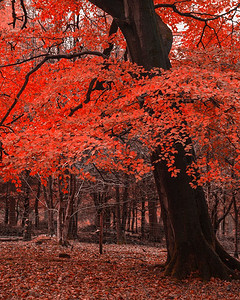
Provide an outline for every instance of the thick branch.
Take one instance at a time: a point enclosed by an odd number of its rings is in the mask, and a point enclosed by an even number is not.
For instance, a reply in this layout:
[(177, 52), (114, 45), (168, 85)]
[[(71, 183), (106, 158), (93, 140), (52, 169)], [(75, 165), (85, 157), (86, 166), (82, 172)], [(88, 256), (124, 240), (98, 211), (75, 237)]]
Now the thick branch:
[[(109, 37), (110, 37), (114, 34), (117, 33), (118, 27), (118, 26), (114, 19), (113, 20), (110, 27), (109, 33)], [(109, 57), (111, 53), (112, 49), (113, 50), (114, 45), (110, 40), (109, 45), (105, 50), (104, 48), (103, 54)]]
[(21, 28), (22, 29), (26, 28), (27, 20), (28, 20), (27, 13), (27, 12), (24, 1), (22, 0), (20, 0), (20, 2), (24, 15), (23, 16), (23, 20), (24, 20), (23, 24)]
[(80, 57), (86, 55), (91, 55), (100, 56), (104, 58), (108, 58), (105, 55), (100, 52), (96, 51), (83, 51), (83, 52), (71, 54), (62, 54), (54, 55), (46, 54), (43, 60), (39, 63), (31, 70), (26, 74), (24, 82), (21, 88), (17, 94), (15, 99), (14, 100), (14, 101), (8, 110), (3, 118), (0, 122), (0, 125), (1, 127), (9, 115), (16, 105), (19, 99), (26, 87), (28, 83), (30, 76), (34, 73), (39, 69), (40, 69), (42, 65), (46, 62), (51, 59), (72, 59), (78, 57)]
[[(84, 104), (86, 104), (90, 102), (90, 96), (93, 89), (93, 87), (95, 83), (97, 80), (97, 78), (95, 78), (91, 80), (88, 90), (86, 98), (84, 102)], [(70, 109), (69, 117), (70, 116), (72, 116), (75, 112), (83, 107), (82, 103), (81, 103), (75, 107)]]
[[(100, 88), (96, 87), (102, 84), (96, 79), (98, 78), (93, 78), (90, 83), (88, 89), (87, 93), (86, 98), (83, 103), (86, 104), (90, 102), (91, 98), (91, 94), (94, 89), (95, 82), (96, 84), (95, 88), (98, 89)], [(114, 19), (113, 18), (109, 31), (109, 36), (111, 39), (111, 36), (117, 32), (118, 28), (118, 26)], [(111, 42), (109, 42), (109, 46), (105, 49), (104, 48), (103, 55), (105, 55), (107, 57), (109, 57), (114, 46), (115, 45)], [(83, 106), (81, 102), (80, 104), (75, 107), (70, 109), (69, 117), (70, 116), (72, 116), (77, 110), (82, 109)]]
[(210, 15), (208, 14), (203, 13), (185, 12), (181, 12), (176, 6), (176, 4), (167, 4), (163, 3), (165, 4), (157, 4), (153, 7), (155, 7), (155, 9), (162, 7), (166, 8), (170, 8), (176, 13), (182, 16), (188, 17), (204, 22), (215, 20), (231, 13), (234, 11), (235, 11), (240, 7), (240, 3), (235, 7), (224, 13), (217, 15), (211, 15), (213, 16), (209, 18), (205, 18), (198, 16), (201, 15)]
[(15, 0), (13, 0), (11, 1), (12, 7), (12, 16), (13, 20), (12, 25), (13, 23), (13, 28), (15, 28), (16, 21), (17, 17), (15, 9)]
[(14, 123), (22, 117), (24, 116), (24, 114), (20, 114), (19, 116), (15, 118), (10, 122), (5, 125), (10, 125)]
[(41, 55), (34, 56), (30, 58), (26, 59), (23, 60), (18, 62), (4, 65), (0, 65), (0, 68), (10, 67), (13, 66), (20, 65), (33, 60), (41, 57), (47, 57), (45, 56), (49, 54), (39, 54)]

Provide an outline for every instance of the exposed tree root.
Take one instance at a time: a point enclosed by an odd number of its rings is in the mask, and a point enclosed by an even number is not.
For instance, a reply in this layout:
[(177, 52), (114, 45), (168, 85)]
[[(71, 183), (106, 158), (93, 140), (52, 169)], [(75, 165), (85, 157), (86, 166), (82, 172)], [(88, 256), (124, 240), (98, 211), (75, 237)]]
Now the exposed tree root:
[(239, 262), (226, 253), (219, 243), (217, 243), (217, 252), (208, 244), (203, 237), (201, 242), (192, 243), (187, 245), (176, 246), (174, 253), (171, 260), (167, 266), (165, 271), (165, 275), (174, 277), (178, 279), (183, 279), (193, 274), (195, 274), (204, 280), (208, 281), (212, 277), (218, 278), (224, 280), (229, 280), (239, 278), (237, 272), (234, 270), (239, 270), (240, 264)]
[(223, 248), (220, 243), (216, 240), (216, 252), (220, 258), (223, 263), (229, 268), (232, 270), (233, 270), (233, 275), (232, 275), (234, 279), (240, 279), (240, 261), (236, 259), (227, 253)]

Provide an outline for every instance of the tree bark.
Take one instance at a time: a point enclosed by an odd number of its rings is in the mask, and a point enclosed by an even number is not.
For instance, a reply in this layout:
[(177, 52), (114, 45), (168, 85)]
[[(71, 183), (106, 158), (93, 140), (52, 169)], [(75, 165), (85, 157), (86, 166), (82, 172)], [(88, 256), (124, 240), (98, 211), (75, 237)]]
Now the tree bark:
[(62, 243), (62, 236), (64, 212), (63, 197), (62, 186), (62, 182), (60, 177), (58, 177), (58, 196), (59, 200), (58, 203), (57, 220), (57, 240), (59, 245), (63, 244)]
[(233, 199), (234, 216), (235, 233), (235, 243), (234, 256), (235, 258), (239, 258), (238, 251), (238, 241), (239, 227), (238, 229), (239, 225), (239, 210), (237, 206), (236, 196), (235, 195), (236, 191), (233, 191), (232, 199)]
[(29, 173), (29, 171), (26, 171), (26, 177), (24, 187), (24, 208), (22, 222), (22, 227), (26, 226), (25, 225), (26, 220), (29, 220), (30, 206), (30, 201), (29, 197), (30, 193), (30, 187), (28, 183)]
[(9, 221), (9, 200), (10, 196), (9, 187), (9, 183), (6, 183), (6, 187), (5, 202), (5, 210), (4, 221), (5, 225), (7, 225)]
[(214, 230), (215, 234), (217, 233), (218, 227), (218, 211), (219, 201), (219, 197), (216, 191), (214, 194), (214, 202), (213, 207), (211, 213), (211, 217)]
[(63, 224), (62, 237), (62, 245), (66, 245), (68, 244), (67, 239), (68, 241), (68, 235), (70, 223), (71, 218), (71, 214), (73, 207), (75, 194), (76, 192), (76, 180), (75, 176), (71, 174), (70, 177), (70, 194), (68, 200), (65, 216)]
[(54, 233), (54, 226), (53, 209), (53, 199), (52, 182), (52, 178), (53, 177), (49, 176), (48, 181), (48, 193), (45, 186), (43, 186), (43, 189), (45, 201), (47, 207), (48, 225), (48, 234), (52, 236)]
[(142, 194), (141, 196), (141, 238), (144, 239), (145, 237), (145, 226), (146, 228), (145, 223), (146, 223), (145, 220), (145, 211), (146, 213), (145, 204), (145, 198)]
[(9, 200), (9, 226), (15, 226), (16, 224), (16, 199), (14, 195), (10, 195)]
[(159, 225), (157, 219), (157, 199), (155, 198), (150, 197), (148, 200), (149, 221), (149, 239), (150, 241), (155, 242), (159, 241), (159, 237), (158, 233)]
[[(155, 168), (154, 175), (160, 199), (165, 212), (164, 222), (168, 243), (168, 265), (167, 263), (165, 274), (180, 278), (184, 278), (194, 272), (198, 272), (203, 279), (209, 279), (213, 276), (228, 280), (234, 274), (232, 270), (236, 269), (240, 270), (240, 263), (228, 255), (223, 249), (217, 241), (214, 232), (208, 212), (205, 196), (202, 188), (192, 189), (189, 184), (190, 180), (186, 173), (186, 168), (191, 161), (188, 161), (182, 144), (176, 143), (175, 147), (177, 151), (175, 158), (176, 167), (180, 170), (180, 174), (176, 177), (171, 177), (165, 163), (159, 160), (160, 149), (156, 149), (152, 155), (152, 161)], [(142, 66), (147, 70), (157, 67), (165, 69), (169, 69), (171, 65), (166, 52), (164, 48), (162, 36), (158, 27), (154, 7), (153, 0), (126, 0), (120, 1), (102, 0), (91, 0), (91, 2), (113, 16), (124, 36), (125, 37), (132, 61)], [(166, 196), (166, 199), (162, 198), (163, 192)]]
[(131, 225), (131, 232), (134, 233), (135, 233), (134, 227), (135, 223), (135, 214), (136, 208), (135, 210), (136, 204), (136, 202), (134, 198), (132, 201), (132, 210)]
[(123, 230), (122, 232), (121, 220), (121, 216), (120, 199), (120, 192), (119, 187), (117, 184), (115, 188), (116, 192), (116, 223), (117, 239), (117, 243), (120, 244), (125, 244), (125, 236)]
[(101, 210), (100, 215), (100, 224), (99, 239), (99, 253), (102, 254), (103, 252), (103, 225), (104, 227), (103, 221), (103, 217), (104, 215), (103, 210)]
[(122, 218), (121, 227), (123, 232), (125, 232), (126, 228), (127, 215), (128, 211), (128, 187), (129, 189), (128, 184), (128, 178), (126, 175), (125, 182), (125, 186), (123, 191), (122, 200)]
[(39, 201), (41, 190), (41, 182), (39, 177), (38, 179), (38, 183), (37, 194), (35, 200), (34, 206), (35, 216), (35, 229), (38, 229), (39, 227)]
[[(220, 257), (220, 253), (224, 257), (224, 250), (219, 248), (209, 216), (204, 194), (202, 188), (192, 189), (189, 183), (190, 179), (186, 173), (187, 164), (184, 158), (185, 154), (182, 145), (177, 144), (176, 148), (178, 152), (175, 157), (176, 167), (181, 170), (180, 174), (176, 177), (172, 177), (163, 161), (155, 163), (155, 178), (158, 183), (163, 185), (167, 196), (168, 213), (167, 222), (170, 223), (173, 230), (174, 238), (170, 244), (168, 250), (169, 254), (168, 263), (166, 269), (165, 274), (180, 278), (184, 278), (194, 272), (198, 272), (201, 277), (207, 280), (213, 277), (217, 277), (228, 280), (233, 273), (227, 259), (223, 262)], [(233, 268), (240, 268), (239, 264), (236, 260)], [(158, 151), (154, 152), (155, 158), (159, 158)]]

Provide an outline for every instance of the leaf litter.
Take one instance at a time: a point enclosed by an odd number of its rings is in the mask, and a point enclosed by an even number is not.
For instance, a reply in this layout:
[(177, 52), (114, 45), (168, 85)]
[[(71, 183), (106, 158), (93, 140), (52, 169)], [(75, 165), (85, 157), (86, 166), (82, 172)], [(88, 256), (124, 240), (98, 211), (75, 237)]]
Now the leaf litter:
[(136, 245), (116, 245), (112, 244), (104, 245), (104, 253), (100, 256), (97, 244), (73, 242), (71, 247), (60, 247), (54, 239), (37, 239), (27, 242), (0, 242), (0, 299), (8, 300), (31, 299), (56, 299), (60, 300), (73, 299), (162, 299), (240, 299), (240, 280), (234, 280), (229, 282), (216, 279), (212, 279), (208, 282), (204, 282), (197, 278), (181, 281), (163, 276), (163, 270), (158, 266), (166, 260), (166, 249), (155, 247)]

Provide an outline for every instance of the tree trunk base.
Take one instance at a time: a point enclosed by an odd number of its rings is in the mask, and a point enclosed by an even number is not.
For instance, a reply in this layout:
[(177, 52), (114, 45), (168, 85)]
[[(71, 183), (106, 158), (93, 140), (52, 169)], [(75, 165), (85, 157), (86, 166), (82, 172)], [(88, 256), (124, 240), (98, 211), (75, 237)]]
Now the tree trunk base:
[(199, 277), (204, 280), (208, 281), (212, 277), (218, 278), (223, 280), (227, 280), (236, 279), (240, 278), (238, 271), (240, 271), (240, 263), (232, 257), (222, 248), (220, 244), (216, 240), (216, 251), (213, 249), (215, 248), (208, 244), (206, 240), (202, 238), (200, 243), (198, 238), (195, 243), (187, 244), (179, 245), (181, 246), (176, 245), (174, 253), (170, 261), (167, 265), (165, 271), (165, 275), (168, 276), (174, 277), (178, 279), (183, 279), (189, 276)]
[(236, 259), (227, 253), (223, 248), (220, 243), (216, 240), (216, 251), (219, 256), (221, 260), (226, 266), (232, 270), (233, 270), (234, 274), (233, 276), (234, 278), (239, 279), (240, 277), (240, 261)]

